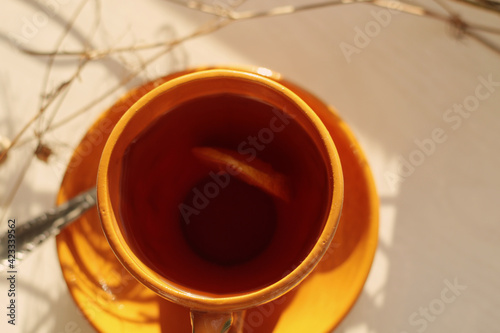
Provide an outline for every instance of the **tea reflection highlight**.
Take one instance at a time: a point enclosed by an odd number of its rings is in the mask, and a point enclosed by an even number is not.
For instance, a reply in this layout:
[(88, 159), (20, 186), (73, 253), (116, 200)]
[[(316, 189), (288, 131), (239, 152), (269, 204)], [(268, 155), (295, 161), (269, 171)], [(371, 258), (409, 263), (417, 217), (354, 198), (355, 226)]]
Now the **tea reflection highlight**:
[(218, 94), (188, 101), (165, 113), (139, 135), (128, 148), (123, 158), (123, 173), (121, 179), (121, 215), (125, 232), (132, 249), (141, 260), (165, 278), (187, 288), (203, 293), (222, 295), (239, 295), (271, 285), (281, 279), (291, 267), (298, 266), (310, 251), (323, 227), (329, 198), (328, 174), (323, 157), (303, 125), (290, 114), (260, 100), (235, 94)]

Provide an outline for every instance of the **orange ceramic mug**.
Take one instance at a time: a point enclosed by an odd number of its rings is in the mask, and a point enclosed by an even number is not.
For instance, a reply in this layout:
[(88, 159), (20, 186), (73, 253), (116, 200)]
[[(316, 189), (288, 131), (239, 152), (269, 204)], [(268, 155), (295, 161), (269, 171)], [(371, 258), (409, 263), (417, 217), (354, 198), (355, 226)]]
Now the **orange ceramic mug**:
[(242, 70), (226, 69), (206, 69), (183, 75), (167, 82), (149, 92), (128, 110), (114, 128), (105, 146), (99, 166), (97, 186), (99, 212), (104, 232), (114, 253), (127, 270), (140, 282), (164, 298), (190, 308), (193, 333), (242, 332), (244, 310), (273, 300), (292, 289), (310, 273), (325, 253), (335, 233), (343, 202), (343, 181), (340, 160), (328, 131), (311, 108), (293, 92), (270, 77)]

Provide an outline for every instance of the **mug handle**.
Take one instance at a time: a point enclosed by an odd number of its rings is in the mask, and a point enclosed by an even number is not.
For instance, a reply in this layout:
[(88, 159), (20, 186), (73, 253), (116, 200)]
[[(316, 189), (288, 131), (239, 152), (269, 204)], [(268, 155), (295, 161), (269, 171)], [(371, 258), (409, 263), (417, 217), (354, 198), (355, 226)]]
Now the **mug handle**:
[(193, 329), (192, 333), (243, 333), (244, 311), (236, 312), (206, 312), (194, 310), (191, 310), (191, 324)]

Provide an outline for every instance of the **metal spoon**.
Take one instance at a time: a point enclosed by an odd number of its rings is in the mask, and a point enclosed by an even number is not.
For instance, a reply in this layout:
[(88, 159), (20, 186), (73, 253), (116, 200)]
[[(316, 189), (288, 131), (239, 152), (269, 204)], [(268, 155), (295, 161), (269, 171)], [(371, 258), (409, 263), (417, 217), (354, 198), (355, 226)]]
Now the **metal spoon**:
[[(14, 229), (15, 241), (9, 243), (9, 235), (7, 231), (0, 236), (0, 272), (12, 269), (17, 266), (18, 262), (24, 258), (29, 252), (49, 238), (58, 234), (66, 226), (86, 212), (88, 210), (96, 205), (96, 188), (91, 188), (68, 201), (29, 221), (18, 226)], [(9, 248), (8, 244), (15, 246)], [(8, 250), (14, 251), (14, 253)]]

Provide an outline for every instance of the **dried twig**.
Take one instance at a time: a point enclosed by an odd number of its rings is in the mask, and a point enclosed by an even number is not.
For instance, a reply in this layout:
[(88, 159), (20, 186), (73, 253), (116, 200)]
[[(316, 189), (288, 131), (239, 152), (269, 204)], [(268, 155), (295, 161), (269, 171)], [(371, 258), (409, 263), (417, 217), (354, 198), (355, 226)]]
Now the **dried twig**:
[[(100, 10), (100, 0), (94, 0), (95, 4), (95, 21), (93, 25), (93, 28), (89, 34), (88, 38), (85, 42), (85, 49), (90, 49), (90, 42), (93, 38), (97, 32), (100, 24), (101, 19)], [(77, 68), (73, 76), (67, 81), (69, 86), (80, 74), (84, 67), (90, 59), (86, 58), (81, 58)], [(60, 103), (53, 108), (53, 112), (49, 117), (45, 128), (42, 132), (49, 128), (53, 121), (57, 113), (60, 109), (60, 107), (63, 101), (65, 96), (61, 96)], [(66, 93), (70, 90), (69, 89), (65, 89)]]
[[(433, 1), (443, 8), (449, 15), (448, 20), (454, 32), (454, 35), (458, 38), (462, 38), (463, 36), (467, 36), (477, 41), (491, 50), (499, 54), (500, 54), (500, 46), (495, 44), (484, 37), (477, 33), (477, 31), (480, 31), (493, 34), (500, 34), (500, 29), (485, 26), (477, 25), (472, 25), (463, 20), (458, 13), (449, 6), (445, 1), (441, 0), (435, 0)], [(462, 0), (457, 2), (463, 2)]]
[(474, 6), (481, 9), (490, 11), (491, 12), (498, 14), (500, 14), (500, 2), (496, 1), (480, 0), (449, 0), (459, 3)]
[[(138, 69), (124, 78), (117, 84), (103, 93), (92, 101), (86, 105), (65, 117), (58, 122), (53, 124), (45, 129), (45, 132), (49, 132), (58, 128), (66, 124), (77, 117), (83, 114), (104, 100), (110, 95), (115, 93), (125, 85), (136, 77), (149, 65), (172, 50), (176, 46), (190, 39), (211, 33), (231, 23), (231, 20), (223, 20), (217, 19), (199, 28), (193, 32), (185, 36), (175, 39), (163, 45), (167, 47), (144, 61)], [(34, 138), (32, 138), (19, 143), (19, 146), (23, 145), (31, 141)]]
[[(35, 56), (50, 56), (52, 64), (56, 56), (83, 57), (85, 62), (102, 58), (117, 53), (130, 52), (158, 48), (165, 48), (169, 49), (190, 39), (213, 32), (234, 21), (245, 20), (262, 17), (268, 17), (291, 14), (304, 11), (338, 5), (367, 4), (399, 11), (408, 14), (419, 16), (425, 16), (447, 22), (455, 29), (457, 37), (466, 35), (474, 39), (491, 50), (500, 54), (499, 47), (476, 32), (478, 31), (500, 35), (500, 29), (492, 27), (471, 24), (465, 21), (452, 11), (450, 7), (442, 0), (436, 0), (449, 14), (443, 15), (422, 6), (409, 3), (405, 1), (387, 0), (332, 0), (315, 3), (292, 6), (281, 6), (265, 10), (236, 11), (234, 8), (209, 5), (200, 1), (168, 0), (170, 2), (219, 17), (220, 21), (211, 28), (202, 27), (191, 34), (181, 38), (153, 43), (136, 44), (131, 46), (98, 50), (86, 48), (80, 51), (59, 51), (57, 46), (55, 51), (46, 52), (20, 48), (22, 52)], [(114, 92), (138, 75), (144, 67), (165, 53), (161, 52), (149, 60), (137, 71), (91, 103), (70, 115), (52, 126), (53, 116), (49, 121), (44, 131), (49, 131), (62, 125), (86, 111), (103, 100), (109, 94)], [(43, 112), (63, 90), (67, 89), (75, 76), (62, 84), (51, 94), (47, 94), (46, 104), (42, 106), (39, 112)], [(483, 1), (449, 0), (450, 1), (479, 6), (481, 8), (490, 10), (497, 9), (500, 5), (492, 1)], [(16, 137), (12, 140), (11, 147), (15, 145), (22, 134), (39, 116), (39, 114), (32, 118)], [(64, 36), (73, 23), (68, 23)], [(10, 148), (1, 154), (6, 154)]]
[[(408, 14), (419, 16), (426, 16), (456, 25), (457, 21), (455, 16), (445, 16), (422, 6), (395, 0), (333, 0), (315, 3), (292, 6), (281, 6), (265, 10), (238, 11), (225, 7), (209, 5), (199, 1), (168, 0), (169, 2), (229, 20), (236, 21), (275, 16), (288, 15), (300, 12), (316, 9), (341, 5), (363, 4), (367, 4), (399, 11)], [(129, 46), (99, 50), (48, 51), (40, 51), (24, 48), (19, 49), (24, 53), (35, 56), (81, 57), (83, 56), (95, 60), (108, 56), (115, 53), (131, 52), (168, 46), (169, 42), (161, 41), (161, 42), (137, 44)], [(498, 28), (466, 23), (467, 28), (494, 34), (500, 34), (500, 29)], [(450, 0), (453, 1), (464, 2), (459, 0)]]
[[(10, 145), (6, 149), (0, 153), (0, 160), (4, 158), (12, 148), (16, 145), (18, 141), (21, 137), (31, 126), (36, 120), (42, 116), (45, 111), (52, 103), (55, 99), (70, 83), (63, 83), (51, 94), (42, 94), (39, 110), (37, 112), (21, 129), (11, 141)], [(82, 10), (88, 0), (83, 0), (80, 5), (76, 10), (71, 20), (66, 25), (63, 33), (56, 43), (56, 50), (59, 48), (67, 34), (71, 29)], [(42, 92), (46, 90), (50, 74), (54, 61), (54, 57), (51, 57), (47, 66), (47, 70), (43, 81)]]
[[(47, 88), (50, 76), (55, 59), (55, 57), (50, 57), (48, 63), (42, 85), (42, 96), (40, 102), (39, 113), (39, 117), (45, 111), (61, 91), (65, 89), (69, 84), (63, 84), (58, 87), (54, 93), (50, 94), (46, 93)], [(86, 4), (87, 4), (88, 0), (82, 0), (80, 4), (75, 11), (73, 15), (64, 28), (63, 32), (59, 38), (56, 43), (55, 50), (57, 51), (61, 47), (62, 43), (68, 34), (70, 32), (78, 17), (81, 13)]]

